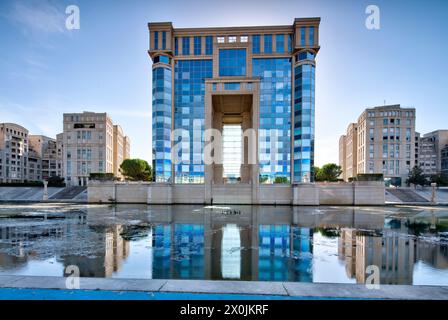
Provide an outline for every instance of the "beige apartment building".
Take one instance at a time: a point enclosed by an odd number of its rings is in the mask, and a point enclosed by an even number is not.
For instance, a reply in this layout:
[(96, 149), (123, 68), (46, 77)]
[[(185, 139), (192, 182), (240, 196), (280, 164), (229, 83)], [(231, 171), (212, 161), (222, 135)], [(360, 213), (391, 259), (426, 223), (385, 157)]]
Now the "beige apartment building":
[(0, 123), (0, 182), (7, 183), (28, 181), (28, 130), (20, 125), (12, 123)]
[(125, 136), (122, 129), (119, 125), (114, 125), (113, 134), (113, 172), (115, 176), (120, 178), (122, 177), (121, 173), (119, 169), (122, 162), (126, 159), (130, 159), (130, 141), (129, 137)]
[(425, 134), (420, 138), (418, 163), (421, 168), (426, 176), (441, 174), (443, 170), (442, 163), (443, 149), (448, 143), (448, 130), (438, 130)]
[[(61, 151), (58, 147), (57, 139), (55, 139), (42, 135), (29, 135), (29, 149), (34, 151), (41, 160), (41, 180), (47, 180), (51, 177), (63, 177), (62, 166), (62, 155)], [(29, 161), (31, 162), (31, 157)]]
[[(414, 108), (403, 108), (399, 105), (386, 105), (367, 109), (359, 116), (357, 124), (350, 124), (347, 130), (346, 137), (346, 163), (340, 163), (342, 170), (346, 172), (345, 181), (357, 174), (379, 173), (383, 174), (387, 185), (401, 186), (405, 185), (409, 172), (416, 162), (415, 155), (415, 118), (416, 116)], [(350, 151), (349, 153), (350, 142), (356, 144), (356, 149), (351, 153), (352, 157), (349, 159)], [(352, 140), (348, 139), (349, 134), (353, 135)], [(353, 165), (347, 161), (353, 159)], [(340, 147), (340, 154), (345, 151)]]
[[(346, 166), (346, 135), (342, 135), (339, 140), (339, 165), (342, 167), (340, 168), (345, 168)], [(345, 182), (347, 179), (347, 175), (345, 170), (343, 170), (340, 176), (340, 179), (343, 179)]]
[[(63, 150), (64, 175), (67, 185), (76, 185), (83, 186), (87, 185), (90, 173), (112, 173), (117, 174), (119, 166), (124, 159), (123, 155), (128, 156), (130, 154), (123, 153), (124, 137), (121, 129), (117, 126), (116, 130), (111, 118), (105, 113), (84, 112), (82, 113), (67, 113), (63, 115), (64, 129), (62, 140)], [(121, 157), (117, 151), (116, 150), (121, 150)], [(129, 150), (130, 146), (128, 144), (125, 148)], [(130, 141), (126, 138), (126, 142)]]
[(357, 142), (358, 128), (356, 123), (352, 123), (347, 127), (346, 140), (346, 151), (345, 170), (347, 178), (354, 177), (357, 175), (357, 149), (358, 145)]

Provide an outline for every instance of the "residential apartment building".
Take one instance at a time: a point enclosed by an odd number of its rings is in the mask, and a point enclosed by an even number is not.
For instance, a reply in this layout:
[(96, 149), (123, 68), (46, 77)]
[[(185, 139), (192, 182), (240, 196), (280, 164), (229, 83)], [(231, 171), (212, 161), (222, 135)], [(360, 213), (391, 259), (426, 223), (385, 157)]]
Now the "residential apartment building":
[[(148, 23), (150, 37), (149, 54), (152, 60), (153, 88), (152, 98), (154, 171), (157, 182), (224, 184), (231, 180), (256, 187), (260, 183), (272, 183), (278, 180), (294, 183), (313, 180), (312, 170), (314, 163), (315, 81), (316, 56), (320, 48), (318, 33), (320, 18), (299, 18), (289, 25), (273, 26), (210, 28), (174, 28), (171, 22)], [(224, 134), (223, 141), (231, 141), (231, 147), (222, 146), (224, 156), (230, 162), (207, 164), (204, 160), (204, 147), (210, 143), (203, 133), (209, 129), (215, 129)], [(239, 137), (250, 128), (257, 133), (256, 140), (251, 146)], [(253, 162), (249, 162), (246, 156), (251, 147), (255, 148)], [(176, 149), (170, 133), (175, 132)]]
[[(346, 149), (347, 151), (346, 145), (347, 147), (346, 140), (346, 135), (342, 135), (339, 140), (339, 164), (341, 167), (342, 168), (346, 168)], [(340, 179), (342, 179), (345, 181), (348, 179), (346, 171), (347, 170), (343, 170), (341, 174)]]
[(58, 145), (57, 140), (52, 138), (41, 135), (29, 135), (29, 149), (37, 153), (38, 156), (41, 160), (41, 180), (47, 180), (51, 177), (63, 177), (62, 166), (62, 155), (61, 150), (58, 150)]
[(356, 123), (352, 123), (347, 127), (346, 140), (346, 157), (345, 164), (346, 180), (352, 177), (356, 177), (358, 169), (358, 161), (357, 163), (358, 157), (357, 158), (358, 150), (358, 127)]
[(420, 140), (419, 155), (418, 161), (421, 168), (426, 176), (436, 175), (442, 173), (442, 151), (448, 143), (448, 130), (437, 130), (423, 135)]
[(113, 138), (113, 168), (114, 172), (113, 172), (115, 176), (121, 178), (122, 176), (120, 170), (120, 166), (123, 161), (130, 158), (130, 140), (128, 136), (124, 136), (122, 128), (118, 125), (114, 125)]
[(28, 130), (20, 125), (12, 123), (0, 123), (0, 182), (8, 183), (15, 182), (21, 182), (28, 181)]
[(105, 113), (84, 112), (82, 113), (67, 113), (63, 115), (64, 129), (62, 140), (63, 149), (63, 169), (65, 181), (69, 185), (78, 185), (83, 186), (87, 184), (90, 173), (114, 173), (118, 172), (119, 161), (123, 159), (117, 155), (116, 161), (114, 161), (114, 154), (116, 147), (114, 141), (116, 140), (118, 145), (123, 146), (123, 135), (121, 129), (117, 127), (115, 131), (121, 138), (114, 138), (114, 125), (112, 119)]
[(415, 135), (415, 141), (414, 145), (415, 159), (414, 166), (419, 166), (419, 160), (420, 144), (421, 134), (418, 132), (416, 132)]
[[(387, 185), (401, 186), (405, 184), (409, 172), (416, 162), (415, 155), (415, 141), (416, 137), (415, 130), (415, 108), (403, 108), (399, 105), (388, 105), (366, 109), (360, 116), (356, 125), (357, 129), (356, 146), (357, 144), (356, 159), (356, 174), (371, 173), (383, 173)], [(351, 175), (355, 177), (355, 171), (350, 168), (350, 164), (345, 163), (342, 169), (347, 172), (346, 181)], [(354, 125), (350, 125), (348, 130), (353, 130)], [(348, 148), (348, 138), (347, 141), (347, 157), (349, 153)], [(340, 149), (340, 153), (344, 151)]]
[(447, 176), (448, 178), (448, 144), (442, 149), (441, 154), (441, 171), (442, 175)]
[(41, 181), (43, 180), (42, 173), (42, 160), (40, 156), (37, 152), (30, 148), (29, 147), (28, 156), (28, 161), (27, 174), (25, 180), (28, 181)]

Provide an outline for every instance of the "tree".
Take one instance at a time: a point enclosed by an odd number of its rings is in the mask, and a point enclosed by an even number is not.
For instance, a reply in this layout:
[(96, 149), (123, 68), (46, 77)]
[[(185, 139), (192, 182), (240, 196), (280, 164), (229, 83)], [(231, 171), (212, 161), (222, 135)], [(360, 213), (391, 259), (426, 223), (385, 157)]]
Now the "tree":
[(341, 175), (342, 171), (341, 167), (333, 163), (328, 163), (330, 164), (326, 164), (321, 168), (316, 168), (317, 170), (316, 175), (315, 173), (316, 181), (320, 181), (335, 182), (339, 180), (339, 176)]
[(315, 166), (313, 166), (311, 170), (312, 171), (311, 175), (312, 173), (312, 180), (310, 181), (318, 181), (317, 178), (317, 174), (320, 169), (319, 167)]
[(120, 171), (123, 176), (128, 180), (133, 181), (151, 181), (152, 175), (152, 169), (148, 162), (144, 160), (140, 159), (125, 159), (120, 166)]
[(427, 184), (427, 181), (424, 175), (423, 174), (423, 170), (418, 166), (414, 166), (410, 172), (408, 177), (406, 181), (407, 185), (413, 184), (416, 185), (423, 185)]
[(284, 176), (277, 176), (276, 178), (275, 176), (274, 183), (279, 184), (283, 184), (288, 183), (288, 178)]
[(430, 177), (430, 182), (433, 183), (437, 183), (437, 186), (448, 186), (448, 177), (444, 175), (440, 174), (435, 174)]

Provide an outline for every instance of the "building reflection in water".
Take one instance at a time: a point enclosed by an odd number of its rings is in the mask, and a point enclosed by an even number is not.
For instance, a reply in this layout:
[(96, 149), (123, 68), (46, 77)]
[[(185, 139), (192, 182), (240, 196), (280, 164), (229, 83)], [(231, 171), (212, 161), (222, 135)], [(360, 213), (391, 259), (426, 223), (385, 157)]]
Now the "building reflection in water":
[[(148, 276), (157, 279), (208, 279), (313, 282), (313, 250), (322, 244), (314, 241), (314, 233), (319, 232), (325, 237), (337, 237), (336, 244), (339, 258), (345, 265), (346, 277), (365, 284), (367, 265), (379, 266), (381, 283), (388, 284), (413, 284), (414, 266), (417, 261), (422, 261), (436, 269), (448, 269), (448, 246), (411, 236), (417, 233), (428, 232), (417, 218), (428, 213), (414, 215), (415, 219), (390, 218), (384, 213), (371, 213), (369, 209), (341, 208), (304, 208), (240, 206), (241, 215), (233, 216), (224, 215), (217, 209), (208, 209), (196, 206), (168, 207), (160, 206), (118, 206), (113, 208), (100, 207), (90, 208), (79, 218), (68, 213), (65, 219), (55, 220), (45, 225), (31, 221), (14, 225), (0, 225), (0, 274), (14, 274), (14, 270), (28, 263), (29, 259), (44, 259), (54, 255), (65, 267), (77, 264), (83, 277), (119, 277), (126, 264), (134, 263), (129, 254), (134, 244), (143, 238), (149, 245), (144, 250), (150, 254), (145, 264), (153, 271)], [(440, 229), (440, 224), (431, 217), (431, 230)], [(395, 214), (401, 214), (397, 208)], [(394, 209), (388, 209), (388, 214)]]

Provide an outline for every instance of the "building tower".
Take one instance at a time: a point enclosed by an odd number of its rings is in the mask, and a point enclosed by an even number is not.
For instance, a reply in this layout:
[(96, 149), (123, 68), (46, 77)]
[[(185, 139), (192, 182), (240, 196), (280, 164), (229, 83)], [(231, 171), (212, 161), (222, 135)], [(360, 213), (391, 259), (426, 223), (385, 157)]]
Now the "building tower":
[[(318, 32), (320, 18), (294, 19), (293, 25), (250, 27), (198, 28), (174, 28), (171, 22), (149, 23), (150, 43), (148, 52), (152, 60), (152, 143), (154, 171), (157, 182), (220, 184), (235, 182), (256, 186), (260, 183), (270, 183), (281, 182), (298, 183), (312, 179), (313, 175), (311, 171), (314, 164), (315, 76), (315, 58), (319, 49)], [(215, 135), (209, 135), (209, 128), (222, 135), (223, 145), (218, 145)], [(224, 163), (219, 161), (214, 148), (223, 148)], [(210, 153), (215, 161), (211, 164), (207, 160)]]

